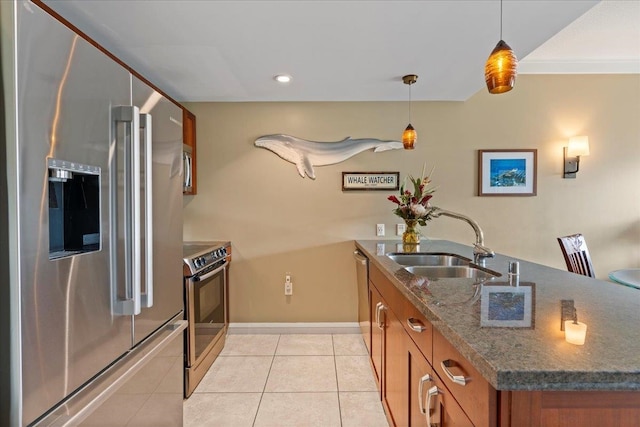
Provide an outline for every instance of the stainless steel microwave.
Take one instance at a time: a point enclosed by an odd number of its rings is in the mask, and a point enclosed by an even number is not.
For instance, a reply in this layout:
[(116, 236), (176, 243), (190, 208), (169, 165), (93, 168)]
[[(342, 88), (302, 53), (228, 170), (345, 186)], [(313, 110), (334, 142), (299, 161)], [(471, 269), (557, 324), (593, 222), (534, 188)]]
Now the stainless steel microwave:
[(192, 147), (183, 143), (183, 192), (188, 193), (192, 191), (192, 178), (193, 166)]

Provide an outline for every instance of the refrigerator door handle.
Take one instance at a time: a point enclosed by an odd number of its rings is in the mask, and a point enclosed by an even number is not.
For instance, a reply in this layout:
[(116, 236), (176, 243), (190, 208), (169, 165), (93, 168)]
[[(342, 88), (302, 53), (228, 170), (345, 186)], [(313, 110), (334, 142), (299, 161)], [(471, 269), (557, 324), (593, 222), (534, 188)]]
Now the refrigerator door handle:
[(152, 116), (149, 114), (140, 114), (140, 123), (143, 133), (143, 142), (145, 165), (145, 210), (144, 214), (145, 232), (145, 292), (140, 294), (141, 306), (144, 308), (149, 308), (153, 306), (153, 286), (154, 282), (153, 273), (153, 190), (152, 127)]
[(187, 154), (187, 187), (190, 188), (192, 187), (192, 158), (191, 154)]
[(191, 189), (192, 185), (191, 180), (192, 182), (191, 173), (191, 167), (192, 169), (191, 162), (192, 162), (190, 153), (184, 152), (183, 153), (183, 158), (184, 180), (184, 185), (185, 190), (187, 190)]
[[(140, 223), (140, 134), (139, 109), (134, 106), (119, 106), (113, 108), (113, 116), (114, 125), (121, 121), (129, 125), (128, 135), (125, 131), (124, 141), (119, 141), (123, 144), (124, 182), (124, 207), (118, 207), (118, 168), (117, 155), (112, 151), (110, 163), (110, 197), (111, 201), (110, 206), (111, 229), (110, 242), (110, 268), (112, 299), (115, 313), (122, 315), (135, 315), (141, 313), (140, 300), (140, 280), (141, 276), (140, 255), (141, 240)], [(129, 236), (124, 238), (124, 267), (125, 297), (121, 298), (118, 294), (119, 270), (117, 241), (119, 241), (118, 224), (118, 208), (124, 209), (124, 236)], [(114, 135), (118, 134), (114, 128)]]
[(141, 170), (140, 139), (140, 116), (138, 107), (133, 107), (137, 117), (137, 129), (134, 125), (130, 146), (131, 158), (130, 165), (132, 174), (129, 181), (130, 189), (130, 193), (132, 198), (130, 208), (131, 219), (132, 253), (131, 271), (134, 306), (134, 315), (141, 314), (141, 287), (142, 269), (141, 250), (142, 244), (141, 215), (141, 184), (140, 180)]

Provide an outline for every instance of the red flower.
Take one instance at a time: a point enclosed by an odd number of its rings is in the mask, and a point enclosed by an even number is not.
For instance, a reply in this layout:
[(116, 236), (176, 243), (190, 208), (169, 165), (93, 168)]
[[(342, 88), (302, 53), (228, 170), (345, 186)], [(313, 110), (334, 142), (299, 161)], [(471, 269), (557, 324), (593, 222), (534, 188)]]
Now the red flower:
[[(426, 225), (426, 221), (432, 219), (432, 214), (435, 208), (428, 205), (429, 200), (430, 200), (435, 189), (429, 187), (430, 180), (429, 176), (424, 176), (424, 169), (423, 176), (418, 178), (408, 175), (400, 188), (399, 196), (388, 196), (387, 199), (397, 205), (393, 212), (397, 215), (405, 220), (417, 220), (420, 225)], [(409, 188), (404, 188), (407, 183)]]
[(433, 197), (430, 193), (429, 195), (424, 196), (420, 202), (420, 204), (421, 204), (426, 207), (427, 202)]
[(397, 204), (400, 205), (401, 203), (397, 198), (397, 197), (392, 195), (388, 197), (388, 200), (392, 201), (392, 202)]

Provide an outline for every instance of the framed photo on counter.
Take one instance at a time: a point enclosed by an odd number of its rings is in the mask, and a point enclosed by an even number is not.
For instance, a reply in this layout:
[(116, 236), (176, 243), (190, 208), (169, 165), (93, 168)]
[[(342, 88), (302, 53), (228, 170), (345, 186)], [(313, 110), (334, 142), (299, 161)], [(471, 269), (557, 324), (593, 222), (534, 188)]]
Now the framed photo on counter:
[(506, 150), (496, 149), (494, 150), (478, 150), (478, 196), (535, 196), (537, 189), (537, 149), (520, 149)]
[(501, 284), (497, 283), (490, 285), (483, 285), (481, 293), (481, 306), (480, 327), (503, 327), (534, 328), (535, 300), (535, 284), (530, 282), (520, 282), (519, 286), (511, 286), (507, 283)]

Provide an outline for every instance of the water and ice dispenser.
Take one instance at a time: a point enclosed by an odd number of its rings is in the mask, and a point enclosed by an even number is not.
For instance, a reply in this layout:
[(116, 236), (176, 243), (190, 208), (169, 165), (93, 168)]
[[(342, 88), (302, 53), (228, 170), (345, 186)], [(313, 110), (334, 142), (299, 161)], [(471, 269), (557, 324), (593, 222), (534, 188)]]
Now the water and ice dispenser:
[(100, 250), (101, 235), (100, 224), (100, 179), (101, 171), (100, 167), (82, 164), (56, 159), (48, 159), (49, 251), (49, 259), (55, 259)]

